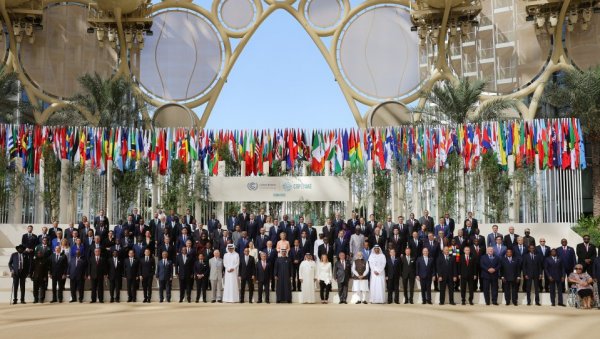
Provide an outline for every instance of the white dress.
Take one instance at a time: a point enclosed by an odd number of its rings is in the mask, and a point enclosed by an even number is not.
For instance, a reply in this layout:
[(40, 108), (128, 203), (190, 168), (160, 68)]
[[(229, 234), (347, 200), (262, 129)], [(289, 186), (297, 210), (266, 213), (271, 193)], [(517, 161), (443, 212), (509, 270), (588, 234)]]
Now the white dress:
[[(235, 252), (231, 253), (227, 252), (224, 256), (223, 263), (225, 270), (224, 278), (223, 285), (224, 283), (223, 297), (222, 301), (225, 302), (235, 303), (239, 302), (238, 274), (239, 262), (239, 255)], [(232, 273), (227, 271), (233, 269)]]
[[(360, 280), (358, 279), (353, 279), (352, 291), (357, 292), (357, 291), (361, 291), (365, 292), (369, 290), (368, 281), (367, 275), (368, 275), (370, 269), (369, 267), (369, 263), (365, 261), (365, 267), (366, 265), (365, 271), (362, 275), (366, 278)], [(351, 268), (352, 276), (356, 276), (358, 277), (359, 275), (356, 270), (354, 260)]]
[[(382, 254), (378, 254), (372, 253), (369, 258), (369, 265), (372, 273), (370, 276), (370, 303), (385, 303), (385, 278), (386, 256)], [(379, 275), (374, 274), (377, 272)]]
[(301, 262), (299, 269), (299, 277), (302, 281), (301, 286), (302, 289), (299, 296), (299, 303), (315, 303), (315, 285), (314, 280), (316, 276), (317, 272), (316, 273), (317, 267), (315, 261), (305, 260)]

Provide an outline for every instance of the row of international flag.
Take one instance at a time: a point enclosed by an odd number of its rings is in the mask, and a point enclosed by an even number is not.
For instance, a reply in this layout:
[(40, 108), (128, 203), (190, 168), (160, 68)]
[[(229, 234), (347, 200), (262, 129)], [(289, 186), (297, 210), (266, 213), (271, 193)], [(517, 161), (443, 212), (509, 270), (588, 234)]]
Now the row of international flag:
[(396, 168), (401, 171), (407, 171), (418, 162), (422, 162), (428, 170), (443, 169), (450, 154), (457, 153), (464, 159), (465, 171), (474, 170), (483, 153), (492, 152), (497, 156), (499, 166), (507, 166), (509, 156), (514, 155), (517, 167), (534, 164), (536, 153), (541, 169), (585, 169), (586, 165), (583, 133), (578, 119), (570, 118), (526, 121), (494, 121), (453, 126), (434, 126), (424, 125), (361, 129), (304, 130), (299, 129), (251, 130), (216, 130), (173, 128), (158, 128), (150, 129), (14, 125), (0, 124), (0, 150), (12, 160), (19, 157), (25, 171), (38, 174), (43, 145), (50, 146), (58, 158), (82, 164), (89, 160), (91, 168), (104, 174), (110, 160), (119, 171), (135, 170), (137, 161), (145, 159), (163, 175), (168, 173), (172, 161), (177, 158), (187, 164), (199, 161), (202, 168), (216, 176), (219, 161), (226, 156), (234, 162), (246, 161), (246, 175), (264, 175), (264, 162), (271, 166), (283, 161), (292, 172), (302, 162), (309, 162), (312, 173), (324, 173), (326, 165), (333, 174), (341, 174), (347, 165), (354, 167), (364, 166), (371, 159), (375, 166), (381, 170)]

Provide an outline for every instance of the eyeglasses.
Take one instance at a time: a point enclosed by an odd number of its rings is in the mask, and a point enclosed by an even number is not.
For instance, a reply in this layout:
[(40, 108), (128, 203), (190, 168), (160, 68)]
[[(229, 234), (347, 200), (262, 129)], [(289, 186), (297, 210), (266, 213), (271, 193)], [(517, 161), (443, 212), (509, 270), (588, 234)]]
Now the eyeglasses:
[(545, 243), (547, 241), (541, 240), (540, 241), (540, 242), (544, 242)]
[(576, 270), (582, 270), (582, 268), (576, 268)]

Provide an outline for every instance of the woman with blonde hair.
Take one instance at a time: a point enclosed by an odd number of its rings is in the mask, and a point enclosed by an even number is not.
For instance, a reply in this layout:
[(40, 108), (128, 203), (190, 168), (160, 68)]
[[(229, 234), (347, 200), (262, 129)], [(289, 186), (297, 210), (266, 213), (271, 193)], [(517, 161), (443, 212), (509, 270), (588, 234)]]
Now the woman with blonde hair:
[(328, 304), (329, 295), (332, 286), (331, 283), (333, 275), (332, 272), (332, 267), (330, 262), (329, 262), (326, 254), (323, 254), (320, 261), (317, 266), (317, 278), (319, 281), (320, 288), (320, 292), (321, 304)]
[(255, 246), (253, 241), (250, 241), (248, 244), (249, 251), (249, 255), (255, 258), (255, 262), (259, 262), (259, 254), (258, 250)]
[(69, 241), (65, 238), (63, 238), (60, 243), (61, 251), (62, 254), (66, 256), (67, 260), (70, 260), (70, 248)]

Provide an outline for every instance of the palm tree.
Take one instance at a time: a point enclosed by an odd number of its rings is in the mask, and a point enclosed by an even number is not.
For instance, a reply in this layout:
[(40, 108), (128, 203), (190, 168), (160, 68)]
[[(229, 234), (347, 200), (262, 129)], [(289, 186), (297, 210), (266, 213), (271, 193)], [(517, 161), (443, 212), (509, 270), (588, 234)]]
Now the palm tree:
[(486, 82), (479, 80), (472, 81), (467, 78), (461, 78), (455, 83), (446, 80), (435, 84), (431, 90), (425, 94), (430, 106), (424, 112), (432, 122), (452, 124), (459, 124), (487, 120), (496, 120), (501, 118), (501, 113), (508, 109), (514, 109), (516, 105), (515, 101), (511, 99), (501, 98), (494, 98), (481, 102), (481, 96), (485, 88)]
[(545, 90), (544, 101), (557, 109), (557, 113), (561, 116), (579, 118), (587, 141), (587, 151), (589, 151), (592, 159), (591, 164), (593, 192), (593, 212), (594, 216), (600, 216), (600, 148), (597, 143), (600, 142), (600, 65), (583, 71), (574, 69), (563, 72), (551, 82), (547, 83)]
[(141, 126), (143, 122), (141, 110), (145, 104), (142, 98), (135, 93), (131, 82), (127, 79), (123, 77), (118, 77), (111, 79), (104, 79), (97, 73), (83, 75), (79, 80), (83, 90), (81, 93), (75, 95), (71, 100), (74, 107), (80, 110), (86, 111), (95, 120), (90, 122), (102, 127), (133, 126)]
[(6, 65), (0, 65), (0, 123), (17, 123), (17, 112), (19, 112), (22, 117), (19, 122), (26, 123), (33, 123), (33, 118), (30, 105), (19, 100), (20, 93), (17, 74), (14, 72), (7, 72), (5, 66)]

